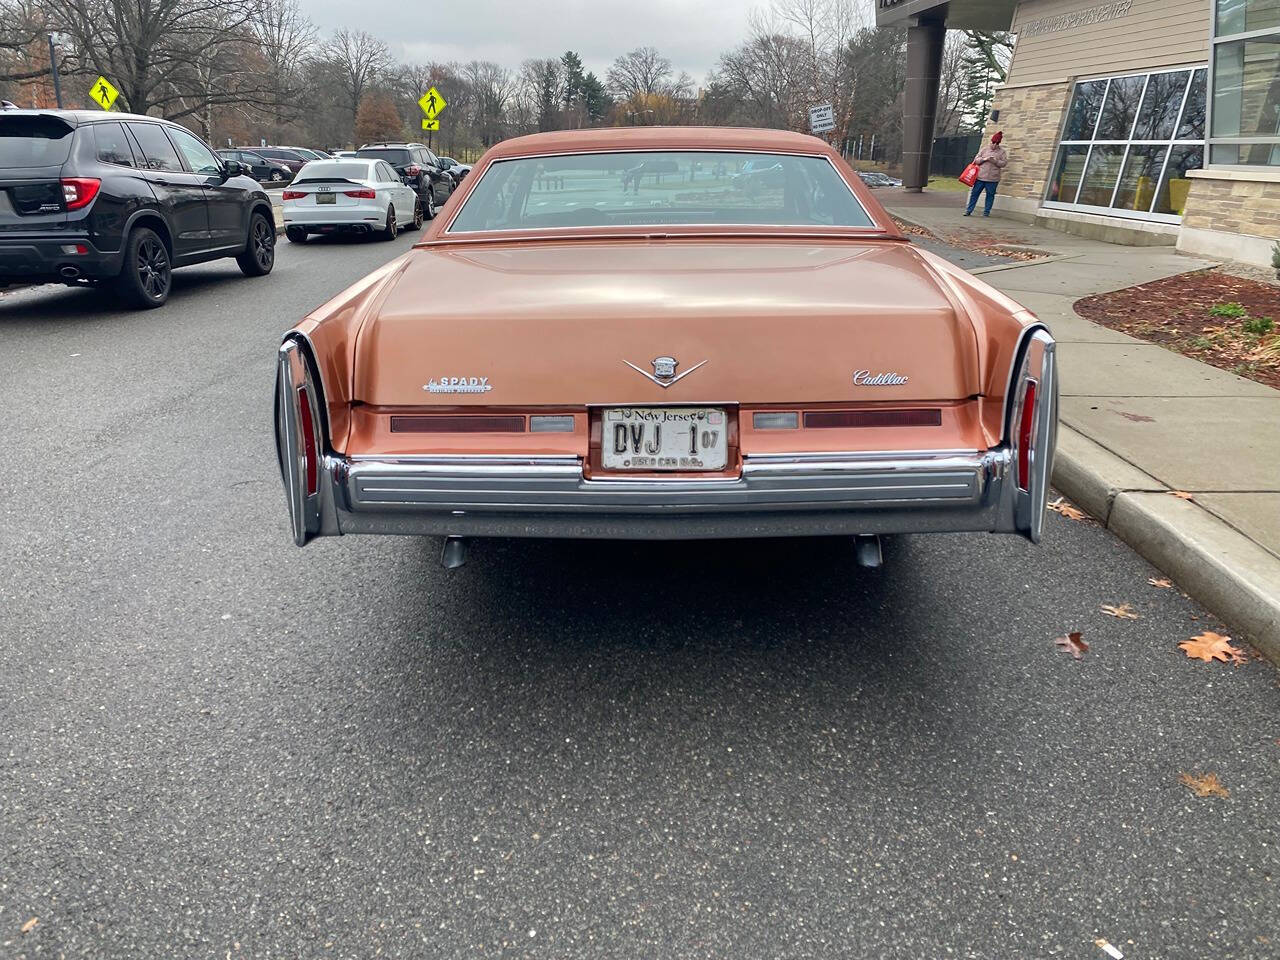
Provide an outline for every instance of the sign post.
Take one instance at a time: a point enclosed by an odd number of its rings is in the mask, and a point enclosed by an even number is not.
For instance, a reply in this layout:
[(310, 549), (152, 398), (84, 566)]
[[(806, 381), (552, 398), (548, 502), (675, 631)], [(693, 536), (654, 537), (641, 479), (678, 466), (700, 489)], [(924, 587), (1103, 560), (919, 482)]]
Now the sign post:
[(447, 106), (447, 102), (433, 85), (418, 101), (420, 107), (425, 115), (422, 121), (422, 129), (428, 132), (428, 147), (431, 148), (431, 132), (439, 130), (439, 116)]

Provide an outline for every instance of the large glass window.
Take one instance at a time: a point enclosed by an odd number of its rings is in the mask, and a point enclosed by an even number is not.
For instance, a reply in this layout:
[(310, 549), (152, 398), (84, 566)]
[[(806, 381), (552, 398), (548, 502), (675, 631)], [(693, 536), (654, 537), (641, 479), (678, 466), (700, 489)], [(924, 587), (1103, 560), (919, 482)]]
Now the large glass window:
[(1100, 209), (1127, 216), (1170, 218), (1180, 217), (1190, 183), (1185, 172), (1203, 165), (1204, 145), (1206, 68), (1186, 68), (1084, 81), (1076, 83), (1045, 199), (1048, 204)]
[(1209, 160), (1215, 164), (1280, 166), (1280, 0), (1216, 0), (1212, 49), (1212, 88)]

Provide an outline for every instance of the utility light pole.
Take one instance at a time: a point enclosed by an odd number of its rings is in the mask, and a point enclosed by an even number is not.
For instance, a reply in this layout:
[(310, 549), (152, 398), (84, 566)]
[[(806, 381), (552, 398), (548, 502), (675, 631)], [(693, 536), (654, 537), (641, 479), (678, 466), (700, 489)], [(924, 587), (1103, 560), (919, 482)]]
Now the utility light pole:
[(51, 67), (51, 71), (57, 107), (61, 109), (63, 104), (55, 45), (55, 34), (51, 33), (48, 36), (48, 42)]

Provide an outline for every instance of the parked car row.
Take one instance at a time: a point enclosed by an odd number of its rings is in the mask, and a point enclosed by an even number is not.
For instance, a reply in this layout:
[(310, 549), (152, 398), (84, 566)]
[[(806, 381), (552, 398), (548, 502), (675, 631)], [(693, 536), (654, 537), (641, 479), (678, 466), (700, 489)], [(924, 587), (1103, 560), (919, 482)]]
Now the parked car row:
[(414, 142), (379, 142), (362, 145), (355, 153), (307, 163), (283, 194), (283, 209), (287, 238), (292, 242), (304, 242), (309, 235), (340, 232), (377, 233), (390, 240), (402, 229), (416, 229), (435, 216), (439, 205), (446, 202), (470, 167), (437, 157), (426, 145)]

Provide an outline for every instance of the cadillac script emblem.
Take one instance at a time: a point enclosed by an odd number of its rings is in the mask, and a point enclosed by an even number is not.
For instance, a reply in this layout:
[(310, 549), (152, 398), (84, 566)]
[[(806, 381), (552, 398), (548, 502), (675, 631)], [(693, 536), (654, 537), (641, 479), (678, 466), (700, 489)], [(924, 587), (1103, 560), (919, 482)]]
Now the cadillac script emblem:
[(874, 373), (866, 368), (853, 372), (853, 384), (861, 386), (894, 386), (906, 384), (910, 378), (893, 371)]
[(487, 377), (463, 376), (432, 378), (428, 383), (423, 385), (422, 390), (432, 393), (455, 394), (464, 394), (485, 393), (492, 389)]
[(705, 364), (708, 360), (703, 360), (681, 373), (676, 372), (680, 362), (675, 358), (668, 356), (660, 356), (650, 361), (655, 372), (651, 374), (636, 365), (624, 360), (624, 364), (636, 371), (661, 387), (666, 388), (679, 381)]

